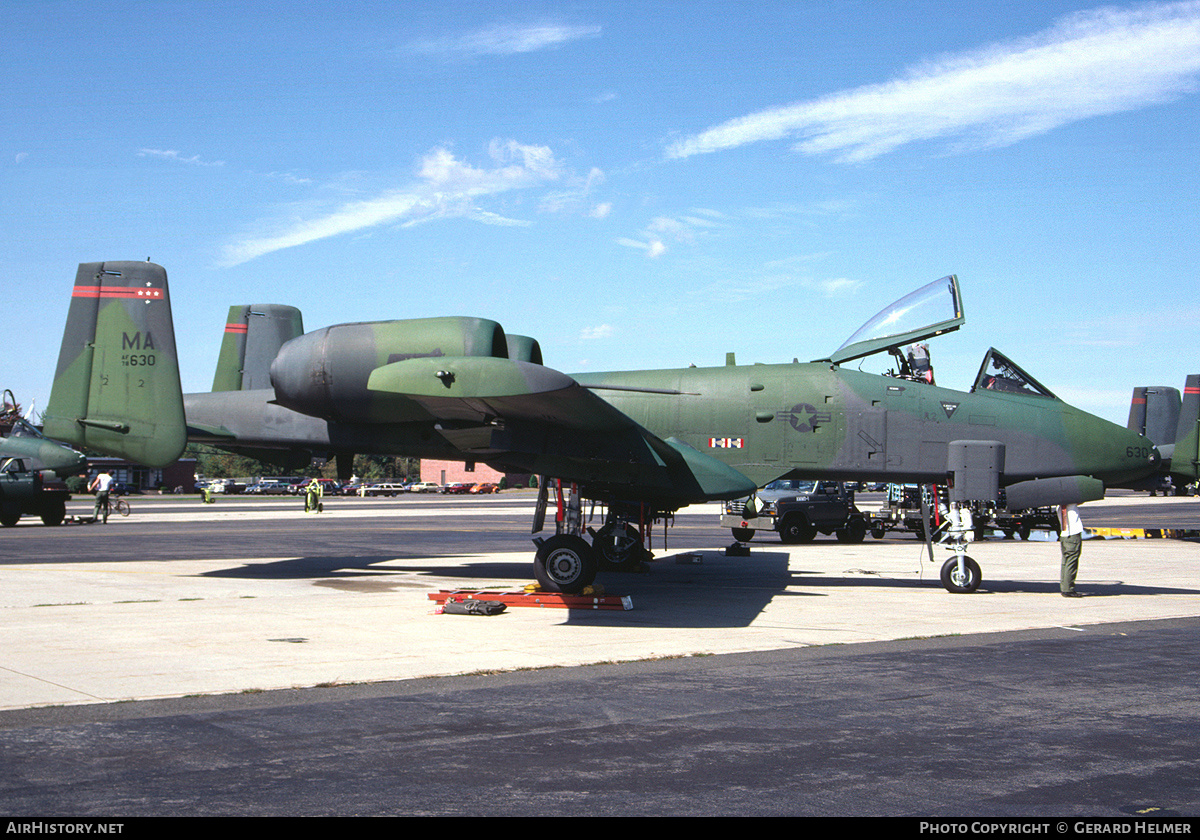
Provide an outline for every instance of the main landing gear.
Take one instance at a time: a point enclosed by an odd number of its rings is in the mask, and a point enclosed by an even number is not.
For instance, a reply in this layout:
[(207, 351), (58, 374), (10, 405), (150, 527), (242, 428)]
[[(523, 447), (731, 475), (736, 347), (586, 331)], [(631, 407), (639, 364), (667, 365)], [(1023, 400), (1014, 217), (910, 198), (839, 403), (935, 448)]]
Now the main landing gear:
[[(556, 534), (548, 538), (535, 537), (534, 541), (537, 546), (534, 565), (534, 576), (543, 590), (576, 595), (592, 583), (601, 568), (619, 571), (639, 571), (651, 556), (643, 542), (643, 530), (636, 526), (645, 524), (636, 516), (641, 510), (636, 506), (609, 505), (603, 526), (595, 530), (583, 526), (580, 494), (573, 486), (565, 497), (561, 482), (555, 481), (556, 514), (555, 518)], [(533, 531), (538, 532), (543, 528), (549, 492), (549, 481), (542, 477)], [(591, 544), (582, 536), (585, 532), (592, 536)]]
[(598, 569), (596, 554), (582, 537), (568, 534), (559, 534), (542, 541), (538, 546), (534, 566), (535, 578), (544, 590), (576, 595), (593, 582)]

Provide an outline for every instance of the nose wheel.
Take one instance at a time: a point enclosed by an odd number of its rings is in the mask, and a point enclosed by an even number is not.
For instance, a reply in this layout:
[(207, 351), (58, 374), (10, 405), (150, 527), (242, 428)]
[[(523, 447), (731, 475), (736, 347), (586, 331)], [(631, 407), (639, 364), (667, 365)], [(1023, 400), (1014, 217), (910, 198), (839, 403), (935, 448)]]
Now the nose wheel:
[(981, 571), (979, 565), (971, 558), (964, 554), (957, 554), (945, 562), (941, 570), (940, 577), (942, 585), (951, 593), (964, 594), (974, 592), (981, 583)]

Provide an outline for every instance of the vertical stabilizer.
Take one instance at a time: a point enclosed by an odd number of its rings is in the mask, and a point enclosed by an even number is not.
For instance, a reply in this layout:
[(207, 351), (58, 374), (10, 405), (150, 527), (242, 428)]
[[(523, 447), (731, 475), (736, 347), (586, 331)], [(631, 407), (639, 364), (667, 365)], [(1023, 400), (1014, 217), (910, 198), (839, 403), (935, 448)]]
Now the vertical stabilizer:
[(291, 339), (303, 334), (302, 316), (299, 308), (283, 305), (262, 304), (230, 307), (212, 389), (216, 391), (267, 389), (271, 387), (269, 369), (281, 346)]
[(1178, 389), (1164, 386), (1135, 387), (1132, 398), (1127, 428), (1144, 436), (1157, 445), (1174, 442), (1176, 435), (1180, 415), (1181, 399)]
[(147, 262), (105, 262), (79, 265), (50, 400), (43, 419), (46, 436), (118, 456), (149, 466), (163, 466), (179, 458), (186, 442), (186, 430), (166, 272), (161, 266)]
[(1187, 375), (1180, 411), (1171, 463), (1171, 474), (1186, 477), (1188, 481), (1200, 480), (1200, 374)]

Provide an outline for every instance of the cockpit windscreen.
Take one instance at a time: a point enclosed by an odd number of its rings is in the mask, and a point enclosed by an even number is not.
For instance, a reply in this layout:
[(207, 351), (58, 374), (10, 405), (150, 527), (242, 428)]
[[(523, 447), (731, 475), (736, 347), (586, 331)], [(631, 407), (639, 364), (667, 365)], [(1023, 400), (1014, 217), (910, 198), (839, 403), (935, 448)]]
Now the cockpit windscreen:
[(972, 393), (983, 390), (1039, 396), (1058, 399), (1053, 393), (1005, 356), (992, 348), (986, 355), (971, 391)]

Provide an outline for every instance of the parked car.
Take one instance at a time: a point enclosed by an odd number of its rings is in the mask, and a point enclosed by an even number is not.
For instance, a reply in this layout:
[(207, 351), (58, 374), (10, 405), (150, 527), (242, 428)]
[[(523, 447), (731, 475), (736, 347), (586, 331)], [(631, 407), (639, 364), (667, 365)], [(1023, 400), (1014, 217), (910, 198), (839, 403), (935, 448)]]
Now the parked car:
[(403, 484), (395, 483), (378, 483), (367, 486), (366, 495), (374, 497), (379, 496), (384, 496), (393, 497), (401, 493), (406, 492), (406, 488)]
[(412, 493), (436, 493), (441, 491), (441, 486), (435, 482), (429, 482), (425, 481), (412, 484), (409, 489)]

